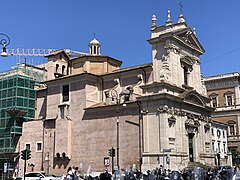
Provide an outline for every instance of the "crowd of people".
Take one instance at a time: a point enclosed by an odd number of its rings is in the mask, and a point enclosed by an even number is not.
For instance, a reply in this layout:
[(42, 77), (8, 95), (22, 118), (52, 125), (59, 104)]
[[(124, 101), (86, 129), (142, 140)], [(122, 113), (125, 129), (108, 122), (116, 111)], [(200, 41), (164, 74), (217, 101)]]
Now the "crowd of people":
[(160, 165), (160, 167), (155, 169), (142, 172), (136, 169), (131, 169), (128, 171), (124, 170), (120, 171), (116, 171), (112, 173), (110, 173), (106, 170), (103, 172), (98, 176), (93, 177), (90, 175), (83, 176), (78, 169), (73, 167), (69, 167), (67, 174), (65, 178), (67, 180), (78, 180), (82, 179), (87, 180), (109, 180), (113, 179), (120, 180), (168, 180), (166, 179), (173, 180), (235, 180), (239, 179), (240, 180), (240, 172), (237, 168), (227, 167), (204, 168), (200, 167), (196, 167), (193, 169), (184, 168), (182, 171), (176, 170), (171, 171), (173, 170), (162, 168), (164, 167)]

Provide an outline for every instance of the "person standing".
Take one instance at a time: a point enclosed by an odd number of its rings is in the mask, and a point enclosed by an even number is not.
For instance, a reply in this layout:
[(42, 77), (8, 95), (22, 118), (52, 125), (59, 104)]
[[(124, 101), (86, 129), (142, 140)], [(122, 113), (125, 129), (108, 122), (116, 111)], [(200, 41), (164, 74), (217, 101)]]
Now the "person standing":
[(69, 167), (67, 171), (67, 173), (66, 180), (74, 180), (74, 174), (71, 167)]

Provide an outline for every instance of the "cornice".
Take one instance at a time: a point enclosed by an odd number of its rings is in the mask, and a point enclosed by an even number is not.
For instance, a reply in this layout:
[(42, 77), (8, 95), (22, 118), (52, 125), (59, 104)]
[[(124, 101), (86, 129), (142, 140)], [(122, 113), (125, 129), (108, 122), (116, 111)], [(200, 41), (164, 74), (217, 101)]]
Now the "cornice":
[(186, 90), (175, 85), (172, 85), (163, 81), (160, 82), (153, 82), (153, 83), (140, 86), (140, 88), (145, 89), (150, 88), (163, 87), (167, 87), (169, 89), (175, 90), (175, 92), (177, 92), (182, 93)]

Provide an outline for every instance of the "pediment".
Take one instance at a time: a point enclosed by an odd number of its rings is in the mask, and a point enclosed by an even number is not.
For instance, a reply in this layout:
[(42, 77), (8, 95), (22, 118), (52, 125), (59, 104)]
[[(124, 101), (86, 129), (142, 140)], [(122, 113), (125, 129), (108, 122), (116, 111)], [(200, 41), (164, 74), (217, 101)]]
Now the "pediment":
[(228, 124), (236, 124), (236, 121), (232, 120), (228, 120), (227, 123)]
[(184, 96), (184, 101), (187, 102), (191, 102), (189, 103), (195, 104), (200, 106), (204, 106), (204, 107), (206, 106), (206, 102), (204, 100), (201, 96), (202, 95), (200, 95), (194, 91), (192, 91), (188, 93)]
[(185, 101), (188, 101), (195, 104), (203, 106), (205, 105), (201, 100), (200, 98), (192, 94), (189, 95), (184, 98)]
[(234, 92), (230, 91), (228, 91), (223, 94), (225, 95), (234, 94)]
[(191, 66), (195, 63), (194, 62), (191, 58), (192, 57), (186, 56), (185, 56), (180, 59), (180, 60), (182, 64), (188, 64), (186, 65)]
[(187, 28), (183, 30), (178, 32), (178, 33), (175, 34), (175, 38), (176, 37), (179, 39), (185, 44), (189, 46), (193, 47), (202, 53), (206, 52), (205, 51), (202, 46), (198, 40), (196, 36), (190, 28)]
[(216, 93), (212, 93), (208, 95), (210, 96), (208, 97), (215, 97), (219, 95)]

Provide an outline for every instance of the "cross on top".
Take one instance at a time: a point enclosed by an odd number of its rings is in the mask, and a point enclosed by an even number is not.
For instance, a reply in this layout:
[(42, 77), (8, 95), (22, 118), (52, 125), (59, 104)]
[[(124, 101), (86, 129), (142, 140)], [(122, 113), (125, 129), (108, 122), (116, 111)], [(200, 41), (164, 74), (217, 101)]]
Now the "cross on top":
[(182, 14), (183, 5), (182, 4), (182, 0), (181, 0), (179, 4), (180, 8), (180, 14)]

